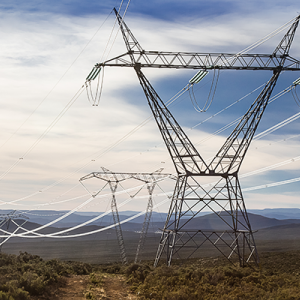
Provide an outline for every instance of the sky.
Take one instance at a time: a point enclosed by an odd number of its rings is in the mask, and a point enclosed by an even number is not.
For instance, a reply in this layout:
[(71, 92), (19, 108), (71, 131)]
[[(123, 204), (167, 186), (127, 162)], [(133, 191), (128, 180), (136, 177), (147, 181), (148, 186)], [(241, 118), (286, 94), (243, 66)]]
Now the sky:
[[(116, 172), (142, 172), (149, 173), (162, 168), (164, 173), (174, 174), (175, 170), (138, 82), (135, 72), (130, 69), (106, 68), (103, 83), (103, 89), (98, 107), (91, 104), (84, 88), (85, 79), (95, 64), (126, 52), (124, 43), (116, 25), (112, 7), (120, 7), (121, 1), (41, 1), (13, 1), (1, 1), (0, 8), (1, 44), (0, 59), (1, 65), (0, 130), (0, 209), (34, 210), (38, 209), (57, 210), (102, 211), (106, 209), (110, 198), (91, 200), (87, 190), (92, 193), (102, 188), (105, 182), (94, 180), (83, 187), (78, 179), (92, 172), (102, 171), (101, 166)], [(209, 53), (237, 53), (294, 18), (300, 13), (299, 5), (294, 1), (249, 1), (225, 0), (213, 1), (132, 1), (126, 10), (127, 1), (122, 2), (121, 13), (126, 12), (125, 21), (143, 48), (147, 50), (204, 52)], [(272, 77), (269, 71), (223, 71), (220, 75), (216, 93), (211, 106), (206, 113), (200, 113), (195, 110), (187, 92), (170, 106), (170, 110), (196, 146), (200, 154), (207, 159), (214, 155), (230, 133), (233, 127), (215, 136), (210, 135), (245, 113), (260, 91), (250, 93)], [(291, 207), (300, 208), (299, 195), (299, 182), (251, 191), (246, 189), (300, 177), (298, 159), (293, 162), (253, 176), (241, 178), (246, 206), (252, 209)], [(299, 119), (260, 139), (253, 141), (243, 163), (240, 174), (256, 171), (295, 158), (299, 156)], [(190, 70), (160, 70), (146, 69), (145, 74), (163, 100), (167, 101), (186, 85), (196, 71)], [(262, 132), (299, 112), (300, 108), (290, 92), (269, 105), (256, 133)], [(200, 106), (206, 101), (213, 76), (212, 72), (194, 90)], [(300, 75), (296, 72), (285, 72), (280, 77), (273, 96), (292, 84)], [(272, 53), (286, 31), (282, 32), (252, 51), (254, 53)], [(146, 200), (136, 200), (122, 206), (122, 210), (143, 210), (146, 206)], [(300, 60), (300, 32), (296, 32), (290, 55)], [(162, 186), (157, 204), (167, 196), (162, 192), (171, 193), (173, 181), (166, 181)], [(199, 126), (194, 127), (249, 93), (247, 98)], [(169, 201), (155, 209), (167, 212)], [(138, 129), (134, 129), (150, 117), (149, 121)], [(91, 87), (95, 94), (97, 81)], [(79, 90), (80, 96), (73, 98)]]

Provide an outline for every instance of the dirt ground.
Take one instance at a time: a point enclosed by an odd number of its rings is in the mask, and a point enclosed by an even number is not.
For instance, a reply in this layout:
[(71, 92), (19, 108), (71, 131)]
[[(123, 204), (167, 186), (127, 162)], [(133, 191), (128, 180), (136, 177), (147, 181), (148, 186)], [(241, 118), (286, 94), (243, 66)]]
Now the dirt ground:
[(74, 276), (67, 278), (66, 277), (66, 282), (64, 286), (59, 289), (57, 295), (61, 300), (66, 300), (70, 299), (79, 300), (85, 299), (85, 293), (87, 289), (87, 286), (89, 282), (89, 275), (76, 275), (78, 276)]
[(119, 275), (110, 275), (105, 277), (103, 286), (105, 294), (105, 297), (102, 299), (117, 299), (115, 300), (123, 299), (127, 299), (134, 300), (138, 298), (130, 292), (127, 285), (126, 284), (123, 276)]
[(130, 292), (123, 276), (121, 275), (116, 275), (106, 274), (103, 278), (103, 282), (100, 286), (95, 286), (91, 285), (89, 279), (89, 275), (74, 276), (66, 278), (66, 282), (64, 286), (59, 289), (56, 294), (54, 299), (67, 300), (80, 300), (84, 299), (103, 300), (107, 299), (118, 300), (135, 300), (138, 298)]

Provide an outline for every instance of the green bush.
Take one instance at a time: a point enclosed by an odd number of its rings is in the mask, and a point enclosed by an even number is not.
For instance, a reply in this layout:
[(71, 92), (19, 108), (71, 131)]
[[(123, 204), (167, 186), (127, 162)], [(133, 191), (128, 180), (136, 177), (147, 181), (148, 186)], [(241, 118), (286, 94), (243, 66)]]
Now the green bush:
[(27, 291), (32, 295), (38, 295), (42, 294), (46, 290), (47, 284), (47, 283), (44, 276), (40, 276), (33, 272), (26, 272), (20, 277), (19, 282), (19, 283), (23, 289), (24, 288)]
[(14, 300), (14, 298), (10, 295), (7, 293), (0, 291), (0, 300)]
[(98, 273), (94, 273), (94, 272), (90, 274), (90, 283), (95, 286), (99, 286), (98, 287), (102, 286), (103, 280), (103, 275)]
[(91, 300), (95, 300), (95, 298), (94, 294), (90, 291), (85, 294), (85, 298)]
[[(198, 262), (193, 261), (182, 266), (160, 266), (154, 269), (141, 264), (133, 264), (128, 266), (125, 273), (127, 277), (127, 283), (130, 284), (132, 291), (139, 295), (139, 299), (146, 300), (150, 299), (161, 300), (186, 300), (203, 299), (207, 300), (220, 299), (224, 300), (235, 299), (279, 299), (300, 299), (300, 273), (296, 267), (290, 266), (285, 267), (286, 273), (283, 266), (281, 272), (276, 271), (278, 264), (272, 269), (268, 263), (264, 269), (246, 267), (242, 268), (227, 264), (220, 265), (214, 264), (204, 266)], [(300, 251), (298, 256), (294, 258), (296, 263), (300, 258)]]
[(62, 262), (56, 259), (45, 261), (37, 255), (32, 255), (26, 252), (20, 252), (19, 256), (13, 255), (9, 255), (4, 253), (0, 253), (0, 299), (19, 300), (25, 300), (30, 299), (30, 296), (38, 296), (50, 291), (50, 287), (54, 284), (59, 285), (64, 283), (65, 281), (62, 276), (68, 276), (71, 274), (81, 275), (90, 273), (92, 269), (91, 265), (78, 262)]
[(111, 265), (105, 265), (101, 267), (101, 271), (106, 273), (113, 274), (118, 274), (122, 272), (122, 266), (121, 268), (120, 264), (113, 264)]

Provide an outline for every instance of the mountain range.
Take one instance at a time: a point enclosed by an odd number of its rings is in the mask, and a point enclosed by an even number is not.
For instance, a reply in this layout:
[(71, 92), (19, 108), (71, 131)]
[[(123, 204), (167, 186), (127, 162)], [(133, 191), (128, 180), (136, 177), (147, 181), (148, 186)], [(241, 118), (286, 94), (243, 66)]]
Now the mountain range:
[[(63, 215), (66, 212), (48, 211), (37, 211), (31, 212), (30, 217), (23, 226), (28, 230), (32, 230), (46, 224), (50, 225), (39, 231), (39, 233), (47, 234), (63, 230), (60, 228), (70, 228), (88, 221), (98, 216), (99, 214), (92, 213), (86, 214), (81, 214), (75, 213), (56, 223), (51, 224), (51, 221), (56, 218)], [(270, 216), (267, 217), (260, 214), (256, 214), (248, 212), (248, 215), (251, 226), (254, 231), (272, 227), (276, 228), (284, 226), (288, 227), (291, 225), (300, 226), (300, 209), (294, 209), (291, 215), (294, 218), (280, 219), (272, 217), (274, 215), (282, 217), (288, 215), (288, 209), (279, 209), (273, 210), (267, 209), (262, 211), (258, 211)], [(230, 216), (223, 213), (221, 213), (219, 218), (216, 214), (204, 214), (189, 221), (185, 228), (188, 229), (215, 230), (228, 230), (229, 228), (226, 222), (230, 223)], [(131, 211), (129, 212), (121, 212), (119, 216), (123, 232), (124, 231), (141, 232), (144, 220), (144, 216), (140, 216), (127, 222), (121, 223), (128, 218), (138, 213)], [(70, 234), (77, 234), (85, 232), (94, 231), (110, 225), (114, 222), (111, 214), (71, 231)], [(153, 233), (160, 231), (164, 227), (165, 219), (167, 215), (166, 213), (160, 214), (153, 211), (151, 220), (150, 220), (148, 232)], [(9, 231), (13, 231), (17, 228), (11, 221), (9, 228)], [(16, 221), (19, 225), (25, 221), (16, 217)], [(105, 230), (106, 233), (114, 231), (113, 226), (109, 231)], [(0, 214), (3, 215), (8, 212), (1, 211)], [(182, 222), (187, 221), (183, 219)]]

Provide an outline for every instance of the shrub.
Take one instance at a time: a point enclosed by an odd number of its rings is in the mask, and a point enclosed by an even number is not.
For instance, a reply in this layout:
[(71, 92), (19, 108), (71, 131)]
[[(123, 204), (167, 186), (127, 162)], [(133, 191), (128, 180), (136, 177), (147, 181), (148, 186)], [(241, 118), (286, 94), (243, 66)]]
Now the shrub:
[(20, 286), (30, 293), (32, 295), (39, 295), (44, 293), (46, 289), (47, 285), (47, 283), (44, 276), (38, 276), (36, 273), (32, 272), (26, 272), (20, 277), (19, 282)]
[(7, 293), (0, 291), (0, 300), (14, 300), (14, 298), (10, 295)]
[(32, 255), (26, 252), (20, 252), (19, 256), (0, 253), (0, 299), (21, 300), (30, 299), (30, 295), (40, 295), (50, 291), (50, 286), (54, 284), (61, 284), (64, 280), (62, 276), (67, 276), (71, 274), (77, 274), (79, 275), (91, 273), (92, 267), (88, 264), (77, 262), (62, 262), (56, 259), (45, 261), (37, 255)]
[(108, 265), (102, 266), (101, 271), (107, 273), (112, 274), (116, 274), (120, 273), (122, 269), (120, 265), (118, 264), (114, 264), (112, 265)]
[(102, 285), (103, 279), (103, 275), (101, 274), (91, 273), (90, 276), (90, 283), (94, 285), (99, 287), (100, 286)]
[(85, 296), (86, 299), (95, 300), (94, 294), (90, 291), (86, 293)]
[(69, 265), (71, 269), (73, 274), (82, 275), (87, 275), (91, 273), (92, 271), (92, 266), (90, 264), (79, 262), (70, 262), (69, 260), (68, 265)]
[[(225, 300), (234, 299), (300, 299), (300, 288), (299, 271), (296, 267), (290, 266), (282, 267), (281, 273), (277, 271), (278, 264), (272, 269), (269, 263), (266, 262), (267, 268), (260, 269), (247, 267), (241, 268), (233, 265), (223, 264), (221, 260), (219, 265), (216, 263), (203, 265), (203, 261), (200, 262), (187, 263), (182, 266), (171, 266), (173, 267), (161, 266), (154, 269), (140, 264), (135, 264), (128, 266), (125, 273), (127, 277), (127, 281), (131, 286), (131, 290), (138, 294), (140, 299), (144, 300), (149, 299), (162, 300), (166, 299), (170, 300), (219, 299)], [(300, 251), (295, 258), (293, 265), (300, 260)], [(272, 255), (269, 259), (272, 260)]]

